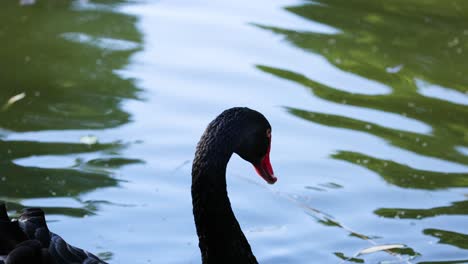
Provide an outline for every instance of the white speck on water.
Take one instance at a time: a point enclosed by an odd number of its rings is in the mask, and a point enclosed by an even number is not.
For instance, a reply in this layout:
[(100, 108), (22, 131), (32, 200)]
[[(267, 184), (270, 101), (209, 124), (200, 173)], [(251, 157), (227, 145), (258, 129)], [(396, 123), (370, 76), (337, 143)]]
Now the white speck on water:
[(98, 138), (96, 136), (88, 135), (89, 136), (84, 136), (80, 138), (80, 143), (88, 145), (93, 145), (98, 143)]
[(34, 5), (36, 2), (36, 0), (20, 0), (20, 5), (24, 6), (29, 5)]
[(87, 44), (93, 46), (103, 49), (107, 51), (127, 51), (136, 49), (140, 47), (138, 43), (131, 41), (122, 39), (118, 39), (101, 37), (94, 37), (94, 36), (78, 32), (69, 32), (61, 34), (61, 37), (71, 42)]
[(459, 44), (459, 40), (456, 36), (454, 39), (448, 42), (448, 47), (451, 48), (457, 46)]
[(12, 97), (3, 105), (2, 110), (2, 111), (6, 111), (9, 108), (14, 104), (19, 101), (25, 98), (26, 97), (26, 93), (24, 92), (19, 94), (18, 94)]
[(395, 74), (401, 71), (401, 69), (405, 66), (402, 64), (398, 65), (392, 67), (388, 67), (386, 68), (386, 72), (391, 74)]

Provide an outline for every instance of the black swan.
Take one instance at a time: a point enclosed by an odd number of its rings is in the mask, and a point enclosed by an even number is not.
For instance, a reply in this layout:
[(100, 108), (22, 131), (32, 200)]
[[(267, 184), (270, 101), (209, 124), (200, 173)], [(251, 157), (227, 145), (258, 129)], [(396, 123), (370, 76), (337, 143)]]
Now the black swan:
[(269, 155), (271, 139), (271, 127), (263, 115), (253, 110), (246, 108), (233, 108), (225, 111), (209, 124), (198, 144), (192, 168), (192, 197), (193, 211), (203, 263), (257, 263), (249, 245), (233, 213), (227, 193), (226, 184), (226, 166), (233, 153), (237, 153), (241, 157), (254, 165), (259, 175), (270, 184), (277, 182), (270, 163)]
[[(265, 117), (259, 112), (246, 108), (237, 107), (226, 110), (210, 123), (198, 143), (192, 169), (192, 197), (193, 211), (202, 259), (202, 263), (230, 263), (243, 264), (258, 263), (233, 213), (227, 193), (226, 184), (226, 168), (229, 160), (234, 152), (245, 160), (253, 164), (258, 174), (266, 181), (271, 184), (276, 183), (269, 157), (271, 138), (271, 127)], [(102, 264), (106, 263), (94, 255), (83, 250), (69, 245), (59, 236), (49, 231), (45, 219), (44, 212), (38, 208), (25, 209), (19, 219), (11, 221), (8, 216), (5, 204), (0, 204), (0, 264), (69, 264), (73, 263), (92, 264)]]

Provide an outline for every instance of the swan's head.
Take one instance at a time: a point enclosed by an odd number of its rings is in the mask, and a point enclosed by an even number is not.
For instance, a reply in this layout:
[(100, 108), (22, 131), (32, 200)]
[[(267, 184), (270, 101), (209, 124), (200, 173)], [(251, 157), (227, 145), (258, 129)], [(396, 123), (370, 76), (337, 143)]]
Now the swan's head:
[(261, 176), (264, 180), (270, 184), (274, 184), (277, 180), (274, 174), (272, 166), (270, 162), (271, 136), (271, 126), (265, 117), (259, 112), (246, 108), (242, 108), (243, 112), (243, 117), (239, 126), (239, 134), (238, 136), (240, 140), (238, 145), (235, 150), (235, 151), (239, 156), (253, 165), (259, 176)]

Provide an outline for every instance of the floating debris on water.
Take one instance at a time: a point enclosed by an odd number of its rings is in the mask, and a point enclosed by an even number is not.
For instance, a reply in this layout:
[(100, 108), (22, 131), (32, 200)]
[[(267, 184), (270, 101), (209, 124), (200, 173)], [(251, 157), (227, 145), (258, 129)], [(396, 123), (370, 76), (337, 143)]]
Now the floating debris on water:
[(29, 5), (34, 5), (36, 2), (36, 0), (20, 0), (20, 5), (24, 6)]
[(448, 47), (452, 48), (453, 47), (457, 46), (459, 44), (459, 40), (456, 36), (454, 39), (448, 42)]
[(387, 73), (394, 74), (400, 72), (401, 70), (404, 66), (403, 64), (399, 64), (401, 65), (397, 65), (392, 67), (387, 67), (386, 70)]
[(96, 136), (88, 135), (86, 136), (84, 136), (80, 138), (80, 143), (88, 145), (93, 145), (98, 143), (98, 138)]
[(402, 244), (389, 244), (385, 245), (379, 245), (373, 246), (369, 248), (364, 249), (358, 252), (358, 256), (359, 255), (369, 254), (381, 251), (386, 251), (392, 249), (396, 249), (405, 248), (406, 246)]
[(12, 97), (3, 105), (2, 110), (2, 111), (6, 111), (8, 109), (14, 104), (19, 101), (25, 98), (26, 97), (26, 93), (23, 92), (23, 93), (18, 94)]

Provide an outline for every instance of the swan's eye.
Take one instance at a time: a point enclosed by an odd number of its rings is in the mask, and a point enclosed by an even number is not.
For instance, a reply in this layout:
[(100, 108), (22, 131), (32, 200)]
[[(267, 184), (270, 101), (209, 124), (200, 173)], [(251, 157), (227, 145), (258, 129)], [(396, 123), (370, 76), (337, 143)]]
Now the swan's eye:
[(268, 139), (271, 139), (271, 129), (267, 129), (266, 134)]

